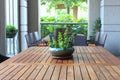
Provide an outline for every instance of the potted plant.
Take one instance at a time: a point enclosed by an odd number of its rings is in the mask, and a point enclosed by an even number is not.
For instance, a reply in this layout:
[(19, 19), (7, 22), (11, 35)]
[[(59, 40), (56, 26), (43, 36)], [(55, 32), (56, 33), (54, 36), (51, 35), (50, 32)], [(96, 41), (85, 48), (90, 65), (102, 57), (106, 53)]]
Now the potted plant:
[(74, 34), (68, 36), (68, 29), (66, 29), (63, 35), (61, 32), (58, 32), (58, 36), (59, 37), (55, 38), (56, 37), (52, 38), (52, 41), (49, 41), (49, 46), (50, 46), (49, 50), (53, 57), (54, 55), (54, 58), (59, 58), (64, 59), (62, 58), (67, 58), (71, 57), (74, 50), (72, 43), (72, 41)]
[(95, 41), (94, 42), (97, 31), (98, 32), (100, 32), (101, 28), (101, 19), (99, 18), (97, 19), (96, 20), (93, 25), (93, 31), (91, 36), (90, 37), (91, 43), (94, 43)]
[(18, 30), (16, 29), (14, 25), (7, 25), (6, 28), (6, 37), (9, 38), (14, 38)]

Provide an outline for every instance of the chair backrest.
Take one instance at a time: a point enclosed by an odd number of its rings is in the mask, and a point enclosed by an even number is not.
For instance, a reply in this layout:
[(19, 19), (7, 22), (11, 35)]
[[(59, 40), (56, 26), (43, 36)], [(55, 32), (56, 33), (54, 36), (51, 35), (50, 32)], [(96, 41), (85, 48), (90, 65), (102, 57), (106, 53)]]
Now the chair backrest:
[(94, 42), (97, 46), (99, 44), (100, 32), (97, 32), (95, 36), (95, 42)]
[(50, 42), (52, 42), (52, 38), (54, 37), (54, 34), (49, 34)]
[(35, 39), (32, 32), (28, 34), (30, 38), (32, 44), (33, 43), (35, 42)]
[(106, 43), (107, 34), (103, 34), (101, 38), (101, 40), (99, 44), (104, 47), (105, 41)]
[(36, 46), (36, 44), (35, 44), (33, 39), (31, 38), (32, 36), (32, 34), (26, 34), (25, 36), (27, 44), (28, 47), (32, 46)]
[(73, 41), (73, 45), (76, 46), (86, 46), (87, 45), (86, 38), (85, 36), (81, 35), (75, 35)]
[(27, 44), (28, 48), (30, 46), (31, 42), (30, 36), (27, 34), (26, 33), (25, 37)]
[(38, 32), (33, 32), (33, 35), (35, 39), (35, 41), (40, 41), (41, 40), (40, 36)]

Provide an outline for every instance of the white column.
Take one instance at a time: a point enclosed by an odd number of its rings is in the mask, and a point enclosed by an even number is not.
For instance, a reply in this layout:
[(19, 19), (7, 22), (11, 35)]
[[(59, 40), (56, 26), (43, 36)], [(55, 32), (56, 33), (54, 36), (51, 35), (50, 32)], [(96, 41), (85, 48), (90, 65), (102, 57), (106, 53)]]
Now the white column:
[(102, 27), (102, 31), (103, 33), (107, 33), (107, 38), (105, 46), (106, 50), (107, 49), (115, 55), (120, 56), (120, 0), (101, 0), (101, 13)]
[(93, 27), (92, 26), (95, 20), (99, 18), (100, 16), (100, 0), (88, 0), (88, 9), (89, 7), (88, 12), (88, 20), (89, 18), (88, 23), (88, 38), (91, 36)]
[(24, 50), (27, 49), (27, 45), (25, 37), (25, 34), (27, 34), (27, 29), (28, 31), (27, 24), (27, 0), (19, 0), (19, 5), (20, 3), (19, 8), (19, 34), (20, 32), (19, 37), (20, 37), (19, 42), (19, 44), (20, 48), (19, 46), (20, 50)]
[(1, 54), (5, 55), (6, 51), (5, 52), (6, 48), (5, 50), (6, 46), (5, 48), (6, 39), (5, 41), (6, 36), (4, 35), (6, 35), (5, 32), (5, 0), (0, 0), (0, 54)]

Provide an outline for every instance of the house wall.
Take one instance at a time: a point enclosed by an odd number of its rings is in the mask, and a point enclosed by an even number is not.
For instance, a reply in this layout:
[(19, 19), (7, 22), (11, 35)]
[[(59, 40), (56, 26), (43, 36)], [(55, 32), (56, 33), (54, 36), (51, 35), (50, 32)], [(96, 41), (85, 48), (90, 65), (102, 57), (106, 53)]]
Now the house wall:
[(120, 56), (120, 0), (101, 0), (101, 15), (102, 29), (101, 28), (102, 32), (103, 33), (107, 33), (107, 38), (105, 46), (105, 48), (114, 54), (114, 55), (119, 56)]
[(4, 38), (6, 38), (5, 29), (5, 0), (0, 0), (0, 54), (6, 55), (4, 54), (6, 53), (5, 49), (6, 51), (5, 47), (6, 43), (6, 39)]

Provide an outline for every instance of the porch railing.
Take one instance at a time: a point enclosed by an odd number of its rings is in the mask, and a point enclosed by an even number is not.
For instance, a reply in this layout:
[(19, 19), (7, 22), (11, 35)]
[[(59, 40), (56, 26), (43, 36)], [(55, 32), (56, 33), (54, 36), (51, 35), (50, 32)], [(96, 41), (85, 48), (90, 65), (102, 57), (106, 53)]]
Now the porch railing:
[(87, 35), (87, 31), (88, 23), (86, 22), (43, 22), (39, 23), (41, 24), (41, 36), (42, 38), (48, 35), (49, 34), (54, 33), (55, 28), (64, 28), (69, 26), (71, 29), (71, 31), (72, 33), (81, 34)]

